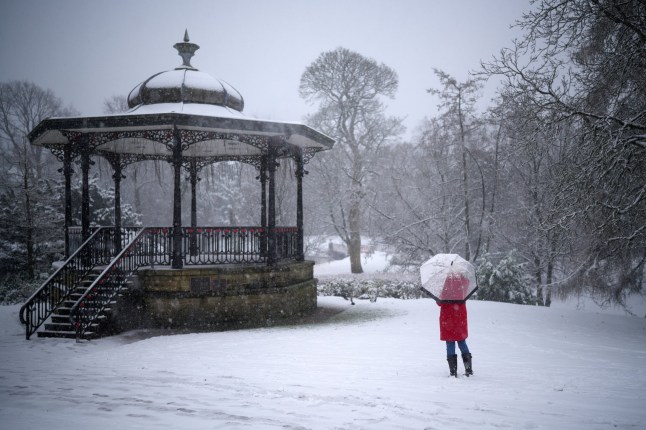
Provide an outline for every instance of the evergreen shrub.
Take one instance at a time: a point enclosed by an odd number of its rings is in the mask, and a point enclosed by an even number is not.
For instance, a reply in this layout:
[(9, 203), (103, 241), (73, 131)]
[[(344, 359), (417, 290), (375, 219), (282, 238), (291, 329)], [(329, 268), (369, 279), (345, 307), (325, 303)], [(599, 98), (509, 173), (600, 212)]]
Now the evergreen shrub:
[(422, 297), (420, 290), (420, 283), (411, 281), (375, 279), (360, 279), (344, 278), (340, 277), (329, 280), (319, 281), (318, 288), (318, 295), (323, 296), (339, 296), (348, 299), (368, 299), (374, 302), (379, 297), (386, 298), (409, 299), (417, 299)]
[(512, 250), (504, 257), (496, 262), (494, 258), (489, 254), (483, 256), (477, 269), (478, 289), (472, 298), (479, 300), (505, 302), (519, 304), (533, 305), (537, 303), (536, 298), (529, 286), (530, 284), (528, 277), (524, 269), (525, 264), (516, 260), (515, 251)]

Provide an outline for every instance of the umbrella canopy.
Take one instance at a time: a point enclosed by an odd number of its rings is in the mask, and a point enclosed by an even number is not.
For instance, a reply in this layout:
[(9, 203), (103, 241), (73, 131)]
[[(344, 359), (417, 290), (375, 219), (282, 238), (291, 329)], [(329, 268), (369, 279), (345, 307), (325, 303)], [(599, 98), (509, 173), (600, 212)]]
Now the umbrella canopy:
[(466, 301), (477, 289), (477, 284), (475, 267), (472, 264), (456, 254), (437, 254), (422, 264), (420, 270), (422, 289), (432, 296), (438, 303), (461, 303)]

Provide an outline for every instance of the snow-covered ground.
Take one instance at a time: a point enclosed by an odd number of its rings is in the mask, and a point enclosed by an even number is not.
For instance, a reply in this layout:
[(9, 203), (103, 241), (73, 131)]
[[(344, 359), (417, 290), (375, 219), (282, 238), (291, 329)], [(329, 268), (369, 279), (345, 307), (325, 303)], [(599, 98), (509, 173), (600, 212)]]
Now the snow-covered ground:
[[(378, 274), (379, 277), (391, 279), (395, 278), (410, 281), (418, 280), (417, 274), (405, 274), (397, 273), (388, 266), (390, 255), (381, 251), (375, 251), (369, 254), (362, 254), (362, 267), (365, 273), (358, 275), (350, 275), (350, 262), (349, 258), (316, 264), (314, 270), (314, 276), (324, 281), (336, 277), (370, 278)], [(570, 309), (582, 310), (601, 313), (608, 313), (620, 315), (634, 315), (646, 318), (646, 296), (635, 295), (628, 298), (626, 307), (604, 303), (600, 303), (588, 297), (575, 295), (563, 300), (553, 296), (552, 307), (565, 310)]]
[[(475, 377), (449, 378), (443, 343), (438, 340), (438, 308), (431, 299), (411, 300), (379, 299), (376, 303), (357, 301), (355, 307), (339, 297), (320, 297), (317, 315), (303, 324), (214, 333), (174, 334), (152, 331), (137, 331), (89, 342), (36, 338), (27, 342), (17, 316), (19, 306), (0, 306), (0, 429), (238, 429), (586, 429), (642, 429), (646, 420), (646, 318), (578, 310), (563, 306), (544, 308), (488, 302), (469, 301), (470, 347), (473, 354)], [(318, 276), (330, 267), (320, 266)]]
[[(388, 267), (389, 255), (381, 251), (376, 251), (370, 254), (362, 254), (362, 268), (366, 274), (372, 274), (382, 272)], [(317, 277), (327, 276), (350, 273), (350, 261), (349, 256), (340, 260), (335, 260), (324, 263), (319, 263), (315, 265), (315, 271), (314, 275)]]

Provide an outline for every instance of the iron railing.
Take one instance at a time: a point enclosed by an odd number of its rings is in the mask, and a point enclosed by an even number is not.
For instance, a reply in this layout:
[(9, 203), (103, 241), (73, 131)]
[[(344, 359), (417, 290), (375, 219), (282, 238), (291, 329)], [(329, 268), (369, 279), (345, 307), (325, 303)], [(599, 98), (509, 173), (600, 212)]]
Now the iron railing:
[[(145, 228), (137, 234), (107, 266), (75, 303), (70, 310), (69, 319), (76, 333), (77, 341), (81, 339), (93, 325), (98, 323), (99, 319), (103, 317), (114, 303), (116, 298), (135, 272), (139, 267), (153, 265), (158, 255), (167, 255), (167, 252), (160, 252), (160, 243), (158, 242), (160, 229)], [(164, 250), (162, 242), (161, 250)]]
[(263, 241), (266, 229), (261, 227), (208, 227), (204, 228), (184, 228), (182, 246), (183, 246), (184, 264), (189, 265), (221, 264), (238, 263), (260, 263), (265, 262), (266, 254), (262, 248)]
[[(104, 313), (119, 292), (138, 268), (143, 266), (170, 265), (174, 246), (173, 229), (166, 227), (122, 227), (123, 250), (119, 251), (115, 246), (115, 229), (111, 227), (102, 227), (96, 229), (89, 239), (80, 246), (70, 257), (30, 298), (20, 310), (20, 321), (26, 325), (27, 340), (52, 313), (56, 308), (62, 304), (79, 285), (89, 272), (99, 267), (107, 266), (73, 306), (69, 317), (77, 332), (77, 336), (82, 336)], [(302, 258), (298, 243), (298, 229), (294, 227), (276, 227), (273, 231), (275, 250), (268, 250), (268, 229), (263, 227), (201, 227), (197, 228), (183, 227), (182, 232), (182, 261), (186, 265), (239, 264), (253, 264)], [(268, 256), (271, 252), (275, 253), (273, 260)]]
[[(261, 263), (266, 262), (267, 253), (267, 228), (251, 226), (241, 227), (199, 227), (195, 228), (187, 227), (182, 227), (182, 246), (183, 264), (190, 265), (224, 264), (233, 263)], [(153, 264), (162, 265), (169, 265), (173, 246), (172, 235), (172, 227), (151, 227), (148, 231), (148, 235), (154, 235), (150, 240), (151, 251), (154, 255)], [(294, 227), (276, 227), (276, 256), (277, 260), (297, 258), (299, 253), (298, 244), (298, 229)], [(141, 228), (133, 227), (122, 227), (122, 243), (127, 245)], [(79, 246), (81, 234), (80, 227), (71, 227), (70, 232), (70, 248), (75, 249)], [(114, 237), (114, 228), (100, 227), (112, 237), (106, 238), (106, 247), (110, 247)], [(97, 231), (99, 227), (93, 227), (90, 231)]]
[(275, 227), (276, 247), (276, 254), (277, 260), (298, 259), (302, 251), (299, 249), (298, 242), (298, 227)]
[(21, 308), (19, 314), (20, 320), (25, 326), (27, 340), (39, 328), (58, 306), (64, 302), (86, 276), (90, 272), (98, 266), (108, 264), (114, 255), (114, 230), (109, 228), (97, 228), (94, 232), (32, 295)]
[[(77, 226), (73, 226), (68, 229), (70, 253), (76, 251), (84, 242), (82, 236), (82, 228)], [(133, 227), (121, 227), (121, 241), (120, 243), (124, 245), (130, 242), (134, 236), (143, 227)], [(116, 229), (111, 226), (94, 226), (89, 229), (91, 234), (100, 229), (104, 230), (105, 234), (110, 235), (106, 240), (106, 245), (114, 243), (115, 239)]]
[[(70, 321), (76, 331), (77, 340), (83, 338), (90, 328), (97, 324), (115, 302), (117, 297), (138, 269), (143, 266), (168, 265), (173, 251), (172, 228), (143, 228), (107, 266), (72, 307), (70, 311)], [(266, 229), (259, 227), (201, 227), (201, 228), (183, 228), (182, 245), (185, 265), (193, 265), (238, 263), (261, 263), (266, 261), (266, 250), (261, 249)], [(297, 229), (293, 227), (280, 227), (275, 230), (277, 256), (282, 260), (297, 257)]]

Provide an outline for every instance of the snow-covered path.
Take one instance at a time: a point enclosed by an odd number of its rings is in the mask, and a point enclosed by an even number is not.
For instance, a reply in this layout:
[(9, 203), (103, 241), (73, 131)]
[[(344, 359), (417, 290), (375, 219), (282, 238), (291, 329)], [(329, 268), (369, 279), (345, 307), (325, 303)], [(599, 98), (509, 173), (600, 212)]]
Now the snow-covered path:
[(237, 428), (264, 429), (576, 429), (641, 428), (646, 420), (646, 319), (575, 311), (484, 302), (469, 302), (470, 346), (474, 359), (474, 378), (449, 379), (443, 343), (438, 340), (438, 307), (430, 300), (379, 299), (376, 304), (360, 300), (355, 307), (336, 297), (319, 297), (320, 309), (336, 314), (322, 321), (303, 325), (213, 333), (154, 336), (153, 332), (131, 332), (118, 336), (80, 344), (68, 340), (36, 339), (25, 341), (17, 317), (18, 306), (0, 307), (0, 429), (48, 428), (53, 429), (233, 429)]

